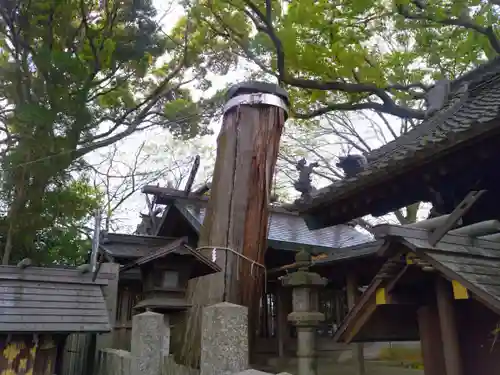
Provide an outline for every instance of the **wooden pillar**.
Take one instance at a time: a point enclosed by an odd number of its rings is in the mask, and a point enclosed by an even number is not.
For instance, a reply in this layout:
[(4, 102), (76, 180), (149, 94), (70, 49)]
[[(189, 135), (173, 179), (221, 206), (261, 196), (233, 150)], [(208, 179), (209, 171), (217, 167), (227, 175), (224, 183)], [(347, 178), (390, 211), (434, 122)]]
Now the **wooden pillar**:
[(453, 293), (452, 295), (451, 283), (440, 277), (436, 280), (436, 291), (439, 319), (440, 321), (441, 333), (445, 365), (446, 371), (446, 375), (463, 375), (463, 369), (461, 361), (458, 332), (455, 315)]
[(211, 278), (200, 278), (190, 284), (189, 301), (193, 307), (185, 321), (186, 329), (183, 335), (182, 353), (178, 358), (183, 364), (198, 367), (199, 349), (194, 346), (199, 340), (200, 324), (193, 320), (199, 321), (203, 305), (225, 301), (243, 305), (249, 308), (248, 314), (251, 349), (256, 329), (255, 324), (258, 320), (259, 301), (263, 290), (263, 277), (265, 269), (260, 266), (264, 264), (264, 255), (267, 248), (268, 218), (268, 207), (281, 136), (288, 109), (288, 97), (286, 92), (277, 85), (255, 82), (250, 82), (237, 85), (230, 89), (224, 111), (223, 123), (217, 141), (217, 153), (211, 188), (211, 193), (199, 239), (199, 247), (222, 248), (217, 254), (217, 258), (227, 253), (222, 265), (223, 271)]
[(438, 312), (435, 306), (423, 306), (417, 310), (417, 316), (420, 336), (421, 348), (424, 365), (424, 375), (446, 375), (445, 367), (439, 317)]
[(278, 355), (280, 358), (284, 358), (286, 353), (285, 348), (289, 339), (288, 321), (287, 316), (291, 312), (290, 299), (290, 291), (280, 286), (277, 290), (277, 333), (278, 351)]
[[(279, 144), (286, 116), (288, 97), (284, 90), (274, 85), (254, 82), (237, 85), (229, 90), (222, 126), (217, 142), (217, 153), (210, 197), (200, 237), (200, 246), (216, 246), (229, 248), (260, 264), (264, 264), (264, 254), (267, 247), (268, 208), (275, 166), (279, 149)], [(264, 270), (251, 262), (235, 255), (229, 250), (224, 264), (225, 282), (221, 297), (230, 302), (253, 306), (260, 295), (262, 280), (258, 276), (263, 274)]]
[(98, 350), (106, 348), (115, 348), (117, 344), (115, 331), (117, 310), (118, 300), (117, 302), (118, 294), (119, 272), (120, 265), (116, 263), (103, 263), (99, 271), (98, 276), (100, 275), (108, 279), (108, 284), (102, 288), (103, 294), (108, 312), (109, 320), (112, 332), (98, 335), (96, 345), (96, 349)]
[[(358, 288), (356, 276), (355, 274), (349, 273), (346, 278), (347, 300), (349, 310), (352, 309), (356, 302), (358, 297)], [(355, 343), (350, 345), (354, 346), (353, 347), (352, 352), (352, 356), (353, 362), (356, 367), (356, 374), (361, 375), (365, 375), (364, 352), (364, 348), (362, 343)]]

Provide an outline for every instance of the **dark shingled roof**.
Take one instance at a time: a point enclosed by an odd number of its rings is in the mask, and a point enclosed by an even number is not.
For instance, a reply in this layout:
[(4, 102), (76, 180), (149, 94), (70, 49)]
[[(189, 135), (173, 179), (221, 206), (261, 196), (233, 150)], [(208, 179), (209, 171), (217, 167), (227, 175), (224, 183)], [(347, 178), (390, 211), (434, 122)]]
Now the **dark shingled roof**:
[(146, 256), (156, 252), (177, 239), (175, 238), (162, 237), (142, 235), (136, 235), (117, 233), (107, 233), (104, 237), (100, 245), (100, 248), (110, 255), (115, 257), (124, 258), (136, 258)]
[(12, 266), (0, 266), (0, 332), (7, 333), (41, 333), (106, 332), (110, 331), (109, 317), (101, 287), (108, 284), (107, 279), (117, 276), (100, 272), (96, 281), (92, 283), (92, 277), (90, 273), (83, 274), (75, 269), (30, 267), (23, 269)]
[(179, 238), (160, 248), (156, 248), (148, 254), (141, 257), (121, 267), (120, 272), (124, 272), (135, 267), (140, 267), (149, 263), (154, 262), (169, 256), (182, 256), (190, 259), (196, 263), (192, 270), (192, 271), (188, 278), (193, 278), (203, 276), (223, 270), (216, 264), (199, 252), (196, 251), (187, 245), (187, 238)]
[[(368, 242), (372, 240), (371, 236), (363, 233), (352, 227), (347, 225), (340, 225), (313, 231), (308, 229), (304, 219), (296, 214), (287, 212), (278, 212), (276, 210), (270, 212), (268, 242), (269, 246), (277, 249), (290, 250), (296, 250), (300, 248), (305, 248), (314, 252), (322, 252), (356, 245)], [(197, 206), (193, 203), (176, 203), (176, 205), (198, 231), (202, 225), (205, 214), (205, 208)]]
[[(394, 225), (382, 225), (374, 228), (375, 235), (386, 244), (377, 253), (382, 256), (391, 257), (397, 254), (414, 253), (421, 259), (427, 262), (445, 278), (449, 280), (455, 280), (462, 284), (479, 301), (496, 313), (500, 315), (500, 274), (497, 270), (500, 266), (500, 242), (474, 239), (466, 236), (446, 234), (439, 243), (433, 246), (428, 242), (429, 231), (424, 229), (418, 229)], [(410, 340), (418, 339), (418, 332), (414, 330), (414, 337), (401, 336), (409, 334), (402, 329), (411, 323), (406, 320), (416, 321), (416, 306), (407, 305), (408, 309), (404, 310), (406, 305), (383, 305), (371, 310), (369, 306), (375, 303), (375, 294), (378, 288), (386, 286), (399, 279), (399, 275), (393, 272), (388, 274), (384, 266), (342, 323), (333, 340), (344, 341), (351, 339), (355, 341)], [(351, 332), (352, 328), (356, 326), (362, 316), (365, 321), (358, 332)], [(401, 266), (395, 270), (399, 272), (406, 272)], [(376, 323), (380, 329), (369, 330)], [(372, 312), (366, 320), (367, 311)], [(394, 258), (386, 263), (393, 262)]]
[[(500, 107), (500, 57), (465, 75), (453, 84), (454, 90), (448, 103), (439, 111), (406, 134), (374, 151), (368, 155), (368, 167), (355, 177), (338, 181), (315, 192), (311, 202), (297, 203), (298, 210), (302, 213), (314, 215), (319, 212), (328, 210), (333, 213), (333, 219), (328, 224), (333, 225), (337, 223), (352, 219), (349, 215), (362, 216), (371, 212), (348, 212), (335, 216), (339, 209), (338, 205), (342, 200), (353, 199), (366, 192), (365, 188), (385, 183), (391, 177), (396, 176), (406, 168), (411, 166), (417, 161), (424, 162), (434, 155), (458, 146), (462, 142), (478, 136), (498, 126), (493, 120), (499, 117)], [(314, 217), (311, 217), (311, 227), (321, 227), (326, 224), (314, 224)], [(447, 111), (462, 100), (462, 104), (448, 112)]]
[(383, 225), (375, 228), (376, 235), (394, 239), (403, 240), (406, 246), (431, 264), (435, 268), (444, 274), (447, 278), (457, 280), (500, 315), (500, 274), (498, 270), (500, 266), (500, 242), (474, 239), (466, 236), (452, 235), (447, 235), (433, 247), (428, 241), (429, 231), (422, 229), (407, 228), (403, 226)]

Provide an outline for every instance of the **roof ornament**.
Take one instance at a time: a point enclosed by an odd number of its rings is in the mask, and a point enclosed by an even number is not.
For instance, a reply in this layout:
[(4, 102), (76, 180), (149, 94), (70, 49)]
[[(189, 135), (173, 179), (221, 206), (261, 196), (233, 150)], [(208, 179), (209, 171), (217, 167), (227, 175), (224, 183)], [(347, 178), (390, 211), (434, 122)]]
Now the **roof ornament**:
[(339, 168), (343, 169), (346, 178), (352, 178), (365, 169), (368, 163), (366, 156), (362, 155), (349, 155), (345, 156), (339, 156), (339, 162), (335, 165)]
[(307, 159), (303, 158), (298, 161), (295, 168), (299, 171), (299, 175), (298, 179), (294, 184), (294, 188), (301, 193), (301, 198), (310, 197), (311, 193), (317, 189), (312, 186), (312, 182), (311, 175), (313, 173), (313, 169), (319, 166), (318, 162), (310, 163), (308, 166), (306, 160)]
[(91, 265), (86, 263), (84, 264), (82, 264), (76, 267), (76, 270), (80, 272), (81, 274), (85, 274), (91, 271)]
[[(139, 213), (141, 220), (139, 224), (136, 227), (134, 234), (143, 235), (154, 235), (154, 225), (152, 217), (148, 214)], [(158, 207), (153, 211), (153, 216), (158, 216), (161, 212), (162, 214), (162, 208)]]
[(32, 260), (29, 258), (24, 258), (19, 262), (17, 263), (17, 267), (21, 269), (24, 269), (33, 265)]
[(425, 113), (425, 120), (431, 116), (435, 113), (440, 110), (445, 106), (449, 99), (451, 88), (450, 81), (447, 79), (442, 79), (437, 81), (436, 81), (435, 85), (425, 94), (425, 99), (427, 106)]

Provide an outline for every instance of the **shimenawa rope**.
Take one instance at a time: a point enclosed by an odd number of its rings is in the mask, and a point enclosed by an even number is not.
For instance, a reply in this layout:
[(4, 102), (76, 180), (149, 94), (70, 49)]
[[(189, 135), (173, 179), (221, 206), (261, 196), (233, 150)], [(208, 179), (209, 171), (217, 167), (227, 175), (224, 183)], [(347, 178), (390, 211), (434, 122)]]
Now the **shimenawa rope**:
[[(253, 272), (254, 266), (261, 267), (264, 271), (264, 293), (267, 294), (267, 270), (265, 265), (261, 264), (254, 260), (238, 252), (233, 249), (228, 247), (212, 246), (204, 246), (196, 248), (196, 251), (211, 249), (213, 251), (222, 250), (226, 252), (226, 258), (228, 251), (247, 261), (251, 263), (250, 275), (254, 277)], [(227, 279), (227, 267), (224, 271), (224, 278)], [(224, 289), (224, 303), (226, 299), (226, 292)], [(226, 283), (224, 283), (224, 288), (226, 288)]]

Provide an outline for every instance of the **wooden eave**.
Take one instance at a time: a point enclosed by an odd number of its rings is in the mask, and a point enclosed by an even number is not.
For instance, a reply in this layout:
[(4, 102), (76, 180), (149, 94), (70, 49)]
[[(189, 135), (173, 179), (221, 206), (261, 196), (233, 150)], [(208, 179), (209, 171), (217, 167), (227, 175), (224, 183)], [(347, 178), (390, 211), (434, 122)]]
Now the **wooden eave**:
[(448, 268), (441, 263), (436, 261), (422, 250), (416, 250), (417, 255), (429, 263), (433, 267), (440, 272), (442, 276), (451, 282), (451, 281), (455, 280), (459, 282), (468, 290), (471, 292), (473, 298), (480, 302), (490, 309), (496, 313), (500, 315), (500, 300), (494, 297), (489, 293), (482, 289), (459, 274)]
[(150, 308), (167, 310), (176, 311), (183, 311), (191, 307), (191, 306), (185, 299), (181, 298), (173, 298), (169, 297), (165, 298), (159, 297), (154, 297), (152, 298), (146, 298), (133, 307), (133, 309), (137, 309)]
[(141, 244), (157, 244), (166, 241), (171, 241), (177, 238), (170, 237), (147, 235), (130, 234), (122, 233), (106, 233), (102, 241), (102, 244), (111, 243)]
[[(340, 249), (337, 251), (332, 252), (330, 248), (326, 248), (329, 250), (329, 254), (322, 253), (312, 256), (312, 261), (311, 268), (316, 269), (331, 267), (337, 264), (355, 260), (359, 260), (374, 257), (376, 257), (381, 250), (386, 247), (386, 241), (382, 240), (377, 240), (375, 241), (369, 242)], [(277, 268), (268, 270), (268, 273), (271, 274), (290, 271), (299, 268), (301, 265), (294, 262)]]
[(165, 205), (173, 203), (177, 201), (198, 202), (203, 204), (208, 202), (209, 198), (205, 196), (200, 196), (194, 193), (190, 193), (186, 194), (186, 192), (172, 188), (155, 186), (151, 185), (147, 185), (142, 188), (142, 193), (146, 194), (150, 194), (155, 196), (155, 203)]
[[(460, 256), (472, 256), (476, 254), (480, 254), (482, 258), (489, 259), (493, 261), (500, 261), (500, 242), (477, 239), (462, 235), (453, 235), (447, 234), (433, 247), (427, 242), (431, 231), (423, 229), (411, 228), (402, 226), (392, 225), (382, 225), (374, 228), (375, 235), (380, 238), (392, 239), (406, 246), (409, 250), (414, 252), (421, 258), (427, 262), (434, 268), (439, 271), (441, 275), (450, 281), (457, 280), (471, 292), (473, 297), (495, 312), (500, 314), (500, 299), (480, 287), (432, 257), (432, 253), (441, 254), (450, 254), (454, 253)], [(394, 248), (392, 247), (378, 253), (382, 256), (389, 256)], [(449, 250), (451, 246), (453, 250)], [(418, 240), (418, 242), (412, 240)]]
[[(471, 247), (477, 249), (500, 250), (500, 242), (472, 238), (468, 236), (460, 235), (446, 234), (435, 246), (431, 246), (428, 242), (430, 231), (425, 229), (414, 228), (398, 225), (383, 224), (374, 227), (373, 232), (376, 238), (385, 239), (412, 239), (421, 240), (427, 246), (421, 246), (422, 249), (434, 250), (439, 250), (446, 245), (455, 245)], [(388, 248), (378, 253), (381, 255), (387, 255), (386, 251), (391, 250)]]
[[(151, 185), (147, 185), (142, 188), (142, 193), (155, 195), (157, 197), (155, 203), (158, 204), (172, 204), (178, 202), (194, 203), (202, 207), (206, 207), (209, 201), (209, 197), (205, 196), (200, 196), (195, 193), (191, 193), (187, 194), (184, 191), (165, 187), (160, 187)], [(292, 215), (298, 216), (298, 213), (292, 212), (282, 207), (278, 206), (268, 205), (269, 212), (284, 213)]]
[(135, 267), (140, 266), (147, 264), (152, 261), (162, 258), (174, 252), (179, 251), (180, 247), (186, 243), (186, 239), (183, 237), (178, 239), (177, 239), (171, 243), (160, 249), (152, 253), (139, 258), (131, 262), (120, 267), (120, 272), (124, 272), (130, 269)]
[[(201, 266), (193, 277), (197, 277), (219, 272), (222, 270), (220, 266), (205, 257), (204, 255), (188, 246), (186, 237), (182, 237), (151, 254), (142, 257), (134, 261), (120, 267), (120, 273), (124, 272), (135, 267), (139, 267), (149, 263), (168, 256), (172, 254), (178, 254), (185, 257), (187, 255), (193, 258), (195, 262)], [(181, 254), (186, 253), (188, 254)]]
[[(438, 272), (440, 276), (452, 282), (458, 282), (470, 292), (470, 296), (478, 301), (496, 313), (500, 315), (500, 289), (495, 289), (498, 285), (484, 285), (485, 276), (471, 274), (469, 278), (466, 273), (456, 271), (452, 268), (459, 270), (465, 268), (462, 264), (458, 267), (449, 262), (436, 260), (458, 257), (462, 260), (473, 259), (480, 264), (491, 262), (500, 263), (500, 243), (491, 241), (474, 239), (467, 236), (446, 234), (435, 246), (431, 246), (428, 241), (430, 230), (393, 225), (381, 225), (374, 228), (374, 234), (385, 241), (386, 245), (380, 248), (378, 254), (383, 257), (403, 260), (407, 254), (411, 252)], [(380, 288), (384, 288), (389, 296), (402, 277), (410, 270), (415, 270), (414, 266), (405, 265), (397, 274), (393, 274), (391, 278), (380, 279), (378, 274), (373, 280), (358, 302), (349, 313), (334, 336), (335, 341), (352, 342), (373, 316), (379, 307), (387, 305), (378, 306), (376, 302), (376, 293)]]
[[(498, 125), (499, 119), (497, 118), (479, 126), (472, 126), (467, 139), (459, 142), (452, 137), (448, 140), (438, 143), (432, 148), (427, 148), (409, 158), (393, 162), (389, 165), (368, 175), (361, 174), (351, 182), (347, 180), (344, 185), (337, 188), (332, 185), (330, 192), (325, 192), (313, 198), (312, 203), (297, 203), (292, 209), (298, 211), (304, 218), (310, 229), (318, 229), (344, 223), (356, 217), (361, 217), (367, 214), (376, 212), (378, 216), (421, 200), (426, 200), (423, 196), (408, 197), (398, 194), (407, 179), (402, 177), (418, 174), (423, 177), (420, 189), (424, 195), (425, 175), (428, 179), (434, 175), (439, 176), (442, 171), (442, 166), (446, 165), (449, 173), (463, 170), (467, 167), (457, 161), (455, 155), (460, 151), (470, 147), (472, 153), (479, 155), (484, 152), (484, 147), (478, 147), (478, 142), (487, 142), (492, 143), (492, 138), (496, 139), (500, 130)], [(389, 206), (383, 210), (378, 209), (377, 202), (384, 200)], [(398, 199), (393, 200), (397, 193)], [(393, 203), (389, 204), (391, 199)]]
[[(149, 253), (148, 249), (159, 248), (167, 245), (178, 238), (169, 237), (146, 235), (125, 234), (119, 233), (107, 233), (99, 244), (99, 251), (104, 254), (106, 258), (110, 258), (114, 261), (121, 263), (132, 259), (136, 259)], [(122, 247), (129, 248), (129, 250), (124, 252)], [(130, 251), (129, 247), (135, 248), (134, 251)]]

